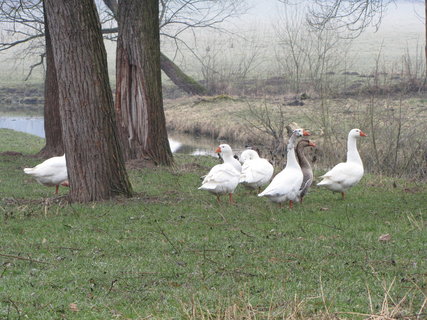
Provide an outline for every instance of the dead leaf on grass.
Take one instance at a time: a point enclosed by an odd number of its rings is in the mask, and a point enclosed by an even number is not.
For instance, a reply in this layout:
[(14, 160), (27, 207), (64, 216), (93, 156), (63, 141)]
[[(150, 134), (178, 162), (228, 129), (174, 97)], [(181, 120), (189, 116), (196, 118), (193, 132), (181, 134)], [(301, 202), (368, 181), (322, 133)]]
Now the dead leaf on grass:
[(268, 262), (272, 263), (276, 263), (279, 262), (279, 259), (275, 257), (271, 257), (269, 260), (268, 258)]
[(69, 309), (73, 312), (78, 312), (79, 310), (79, 309), (76, 303), (70, 303), (69, 305)]
[(389, 234), (385, 234), (381, 235), (378, 239), (378, 241), (380, 241), (387, 242), (391, 240), (391, 235)]

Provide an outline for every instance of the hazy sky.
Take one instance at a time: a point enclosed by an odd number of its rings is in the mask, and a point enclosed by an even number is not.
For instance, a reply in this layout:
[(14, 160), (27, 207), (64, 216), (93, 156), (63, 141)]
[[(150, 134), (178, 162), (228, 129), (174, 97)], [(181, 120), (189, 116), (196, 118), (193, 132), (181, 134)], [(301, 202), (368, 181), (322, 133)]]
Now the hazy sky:
[[(390, 62), (399, 59), (408, 50), (413, 54), (421, 54), (425, 42), (424, 19), (424, 1), (397, 1), (397, 5), (393, 4), (389, 5), (379, 30), (374, 33), (372, 28), (366, 32), (354, 42), (353, 52), (367, 65), (372, 63), (380, 50)], [(262, 46), (273, 46), (278, 43), (273, 26), (284, 22), (279, 18), (281, 11), (283, 14), (284, 6), (277, 0), (247, 0), (249, 7), (248, 13), (233, 20), (233, 26), (235, 34), (243, 34), (248, 38), (253, 37), (260, 41)], [(28, 66), (23, 62), (17, 63), (10, 59), (11, 54), (3, 53), (0, 57), (0, 62), (2, 66), (2, 73), (7, 74), (8, 81), (15, 78), (19, 81), (28, 73)], [(189, 53), (187, 58), (177, 60), (187, 72), (198, 72), (200, 68), (197, 64), (197, 60)], [(114, 46), (107, 42), (109, 48), (110, 73), (114, 76)], [(206, 41), (196, 42), (194, 48), (198, 50), (211, 45)], [(169, 50), (165, 44), (163, 49), (170, 57), (174, 57), (174, 49)], [(273, 50), (268, 51), (265, 60), (275, 57)], [(220, 42), (224, 38), (221, 34), (219, 38)], [(241, 52), (245, 50), (242, 44)], [(235, 48), (241, 48), (237, 44)], [(293, 9), (288, 7), (288, 11)]]
[[(353, 51), (360, 59), (365, 61), (367, 66), (372, 64), (380, 50), (387, 61), (395, 61), (401, 58), (407, 51), (414, 55), (422, 56), (425, 43), (425, 37), (424, 14), (425, 12), (424, 1), (412, 0), (414, 1), (396, 1), (396, 4), (389, 4), (385, 13), (382, 21), (378, 30), (372, 27), (367, 30), (358, 38), (353, 41)], [(242, 29), (252, 24), (255, 30), (264, 28), (265, 35), (266, 39), (271, 31), (271, 42), (275, 42), (273, 27), (274, 24), (285, 23), (279, 18), (280, 14), (284, 12), (285, 6), (277, 0), (247, 0), (250, 7), (248, 13), (240, 18), (236, 25), (242, 25)], [(294, 6), (287, 6), (287, 12), (294, 10), (301, 10)]]
[[(396, 4), (391, 3), (388, 7), (383, 21), (383, 27), (387, 27), (393, 25), (399, 28), (418, 28), (419, 30), (423, 30), (424, 16), (424, 1), (415, 0), (409, 1), (402, 0), (404, 1), (396, 1)], [(277, 0), (246, 0), (250, 8), (247, 14), (241, 20), (252, 19), (268, 22), (277, 17), (278, 12), (284, 8), (284, 5)], [(287, 6), (288, 10), (298, 6)]]

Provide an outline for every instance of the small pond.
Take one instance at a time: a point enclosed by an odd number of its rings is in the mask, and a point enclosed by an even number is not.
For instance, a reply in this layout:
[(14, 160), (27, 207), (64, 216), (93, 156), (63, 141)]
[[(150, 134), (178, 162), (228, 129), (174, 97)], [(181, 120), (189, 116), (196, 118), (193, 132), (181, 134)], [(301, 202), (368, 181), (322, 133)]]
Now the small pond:
[[(187, 134), (183, 134), (172, 132), (168, 132), (170, 147), (171, 145), (172, 152), (177, 153), (195, 155), (215, 155), (214, 151), (219, 142), (213, 138), (199, 137)], [(2, 116), (0, 119), (0, 128), (6, 128), (35, 135), (43, 138), (45, 137), (44, 128), (44, 121), (43, 117), (31, 117), (19, 116), (13, 117), (7, 116)], [(237, 147), (235, 151), (238, 151), (243, 148)]]

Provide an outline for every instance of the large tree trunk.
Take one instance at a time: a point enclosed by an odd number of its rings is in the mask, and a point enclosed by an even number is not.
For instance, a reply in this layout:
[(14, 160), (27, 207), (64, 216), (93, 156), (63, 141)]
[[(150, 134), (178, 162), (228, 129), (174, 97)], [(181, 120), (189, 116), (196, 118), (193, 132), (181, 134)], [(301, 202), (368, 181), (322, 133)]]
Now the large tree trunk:
[(45, 0), (46, 11), (49, 29), (51, 37), (58, 82), (61, 120), (70, 186), (70, 201), (84, 202), (108, 199), (115, 195), (122, 194), (130, 197), (132, 191), (125, 167), (119, 141), (118, 142), (113, 99), (108, 77), (106, 53), (102, 37), (99, 19), (93, 0)]
[(126, 132), (125, 151), (127, 159), (149, 158), (157, 164), (166, 165), (172, 164), (173, 159), (167, 136), (163, 106), (161, 79), (160, 58), (159, 11), (159, 0), (120, 0), (118, 16), (119, 33), (117, 43), (116, 68), (116, 111), (118, 115), (120, 127)]
[[(207, 93), (207, 89), (191, 77), (186, 74), (171, 60), (162, 53), (161, 52), (160, 61), (161, 68), (173, 83), (188, 94), (197, 95), (202, 95)], [(119, 24), (118, 14), (118, 10), (119, 6), (117, 0), (103, 0), (105, 4), (111, 11)], [(116, 32), (115, 28), (111, 29), (107, 29), (108, 33)], [(120, 7), (122, 4), (120, 2)]]
[(44, 93), (45, 102), (44, 109), (44, 127), (46, 144), (38, 154), (40, 156), (47, 158), (64, 154), (64, 147), (62, 139), (61, 122), (59, 111), (59, 96), (56, 71), (53, 58), (52, 46), (45, 12), (44, 11), (45, 41), (46, 63), (46, 69)]

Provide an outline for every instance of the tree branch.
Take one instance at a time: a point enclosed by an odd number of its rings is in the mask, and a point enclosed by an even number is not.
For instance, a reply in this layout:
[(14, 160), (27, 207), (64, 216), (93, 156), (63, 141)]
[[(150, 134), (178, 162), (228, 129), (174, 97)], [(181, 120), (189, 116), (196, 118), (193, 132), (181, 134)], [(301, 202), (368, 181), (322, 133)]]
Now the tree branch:
[(40, 34), (39, 34), (31, 36), (25, 39), (19, 40), (12, 42), (4, 42), (0, 43), (0, 51), (3, 51), (11, 48), (17, 45), (23, 44), (38, 38), (44, 37), (44, 33)]

